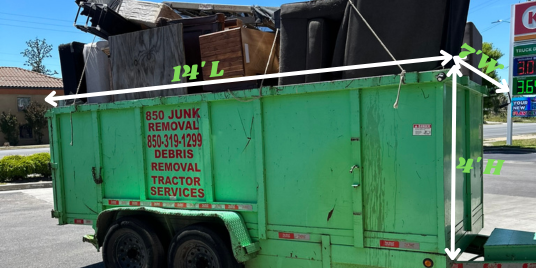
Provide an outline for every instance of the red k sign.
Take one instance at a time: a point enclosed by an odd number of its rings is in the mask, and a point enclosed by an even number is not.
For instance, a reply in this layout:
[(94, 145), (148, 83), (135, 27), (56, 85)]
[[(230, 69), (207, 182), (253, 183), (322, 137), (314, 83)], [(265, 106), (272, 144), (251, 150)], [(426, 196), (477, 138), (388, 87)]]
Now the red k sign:
[(536, 33), (536, 2), (527, 2), (525, 3), (519, 4), (515, 6), (515, 24), (514, 35), (522, 35), (527, 34)]

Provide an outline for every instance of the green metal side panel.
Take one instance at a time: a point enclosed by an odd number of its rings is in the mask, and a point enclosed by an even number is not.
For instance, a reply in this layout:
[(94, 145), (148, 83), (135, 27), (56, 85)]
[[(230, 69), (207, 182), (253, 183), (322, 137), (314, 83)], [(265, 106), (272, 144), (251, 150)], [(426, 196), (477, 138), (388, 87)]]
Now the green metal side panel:
[[(361, 96), (361, 114), (363, 138), (363, 184), (365, 219), (365, 229), (368, 231), (428, 235), (437, 235), (437, 205), (432, 201), (437, 199), (437, 193), (429, 189), (435, 189), (439, 174), (436, 173), (436, 166), (441, 156), (437, 154), (435, 144), (441, 141), (437, 132), (438, 125), (442, 123), (437, 121), (437, 114), (442, 112), (436, 109), (436, 94), (442, 94), (439, 84), (427, 84), (426, 86), (416, 85), (408, 85), (403, 87), (401, 92), (399, 109), (392, 108), (397, 92), (397, 88), (393, 87), (380, 90), (370, 89), (363, 89)], [(413, 136), (413, 124), (432, 124), (431, 136)]]
[[(456, 230), (456, 246), (465, 249), (472, 239), (483, 227), (483, 195), (482, 188), (483, 182), (482, 165), (483, 161), (477, 162), (478, 157), (482, 157), (482, 142), (483, 132), (482, 128), (483, 120), (482, 107), (483, 99), (481, 93), (459, 84), (457, 88), (457, 152), (455, 157), (457, 165), (460, 163), (458, 158), (473, 159), (473, 168), (470, 173), (463, 173), (463, 169), (456, 169)], [(444, 231), (446, 237), (444, 247), (450, 246), (450, 218), (451, 174), (450, 170), (451, 162), (451, 140), (452, 90), (451, 83), (444, 83), (444, 100), (443, 107), (444, 119), (443, 123), (444, 131), (444, 152), (443, 163), (445, 168), (443, 170), (445, 206), (445, 227)], [(465, 80), (465, 76), (461, 80)]]
[(349, 171), (354, 164), (351, 157), (350, 114), (350, 98), (349, 91), (310, 94), (293, 96), (267, 97), (264, 101), (264, 123), (266, 183), (267, 199), (269, 203), (267, 210), (268, 224), (329, 228), (352, 229), (353, 225), (351, 197), (353, 178)]
[[(91, 112), (73, 112), (71, 120), (71, 113), (63, 114), (59, 116), (59, 134), (62, 138), (58, 141), (62, 156), (62, 161), (59, 165), (63, 178), (63, 197), (65, 201), (62, 211), (71, 217), (77, 216), (88, 215), (90, 219), (96, 218), (98, 212), (97, 203), (98, 202), (97, 187), (93, 179), (92, 172), (92, 168), (96, 167), (95, 155), (94, 132), (94, 126), (92, 123), (92, 116)], [(69, 220), (71, 224), (73, 220)]]
[(255, 135), (258, 134), (254, 130), (255, 120), (262, 120), (254, 117), (254, 102), (245, 103), (229, 102), (214, 102), (211, 107), (212, 147), (214, 174), (214, 183), (215, 201), (222, 202), (235, 202), (254, 203), (257, 199), (257, 182), (252, 178), (256, 177), (256, 139)]
[[(139, 198), (140, 194), (140, 189), (139, 184), (144, 173), (142, 168), (135, 159), (142, 156), (136, 146), (137, 140), (135, 125), (135, 116), (132, 110), (113, 110), (100, 112), (101, 136), (106, 138), (101, 139), (102, 160), (103, 164), (102, 174), (105, 198)], [(123, 186), (128, 185), (128, 187)]]

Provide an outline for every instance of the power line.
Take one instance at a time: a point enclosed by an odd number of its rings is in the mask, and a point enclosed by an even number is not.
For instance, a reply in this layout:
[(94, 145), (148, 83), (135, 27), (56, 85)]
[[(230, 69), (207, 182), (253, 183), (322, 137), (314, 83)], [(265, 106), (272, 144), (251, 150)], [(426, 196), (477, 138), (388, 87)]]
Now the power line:
[(72, 22), (74, 21), (68, 20), (64, 20), (53, 18), (48, 18), (33, 16), (29, 16), (26, 14), (18, 14), (12, 13), (0, 12), (0, 14), (10, 15), (15, 16), (22, 16), (26, 18), (31, 17), (41, 19), (49, 20), (60, 21)]
[(82, 34), (83, 32), (66, 31), (62, 30), (51, 29), (43, 28), (32, 27), (26, 26), (13, 25), (5, 24), (1, 24), (0, 22), (0, 25), (15, 27), (26, 28), (42, 30), (55, 31), (60, 32), (75, 33)]
[(67, 27), (71, 28), (74, 26), (70, 25), (67, 25), (51, 24), (39, 22), (26, 21), (22, 20), (14, 20), (10, 19), (0, 18), (0, 20), (4, 20), (18, 22), (35, 23), (39, 23), (41, 25), (47, 25), (61, 27)]
[(488, 7), (490, 7), (488, 6), (494, 2), (500, 1), (498, 0), (490, 0), (492, 1), (485, 2), (475, 7), (474, 6), (472, 10), (470, 10), (469, 14), (471, 14), (484, 9)]
[(485, 29), (480, 33), (482, 33), (486, 32), (498, 26), (504, 24), (501, 22), (505, 22), (511, 18), (509, 16), (509, 18), (501, 20), (498, 20), (498, 22), (493, 24), (489, 27)]

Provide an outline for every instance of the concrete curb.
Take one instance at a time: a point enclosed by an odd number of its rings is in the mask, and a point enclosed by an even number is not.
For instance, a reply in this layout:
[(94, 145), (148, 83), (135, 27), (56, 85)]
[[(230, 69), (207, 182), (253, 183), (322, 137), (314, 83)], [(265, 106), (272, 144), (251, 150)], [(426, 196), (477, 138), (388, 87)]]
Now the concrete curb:
[(0, 147), (0, 151), (18, 150), (33, 149), (39, 149), (48, 148), (51, 146), (49, 145), (30, 145), (26, 146), (20, 146)]
[(0, 185), (0, 191), (4, 191), (21, 190), (29, 189), (42, 188), (51, 188), (52, 186), (52, 182), (38, 182), (34, 183), (20, 183), (14, 184)]

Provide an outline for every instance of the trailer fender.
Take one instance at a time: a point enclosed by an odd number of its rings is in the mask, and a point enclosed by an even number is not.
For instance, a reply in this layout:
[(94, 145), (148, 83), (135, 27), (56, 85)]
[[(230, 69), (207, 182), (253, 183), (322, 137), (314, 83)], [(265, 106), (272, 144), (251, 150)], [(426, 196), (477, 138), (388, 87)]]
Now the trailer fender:
[(97, 245), (97, 250), (101, 246), (107, 231), (109, 227), (115, 219), (115, 215), (119, 212), (129, 211), (134, 212), (141, 212), (157, 214), (165, 216), (176, 216), (186, 218), (200, 217), (213, 218), (218, 218), (223, 222), (229, 234), (233, 253), (238, 262), (245, 262), (255, 257), (260, 249), (258, 242), (253, 242), (250, 237), (246, 226), (242, 218), (238, 213), (230, 211), (211, 211), (168, 209), (153, 207), (121, 207), (104, 210), (100, 213), (97, 219), (96, 226), (96, 232), (93, 240), (92, 244)]

